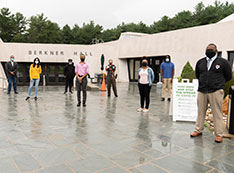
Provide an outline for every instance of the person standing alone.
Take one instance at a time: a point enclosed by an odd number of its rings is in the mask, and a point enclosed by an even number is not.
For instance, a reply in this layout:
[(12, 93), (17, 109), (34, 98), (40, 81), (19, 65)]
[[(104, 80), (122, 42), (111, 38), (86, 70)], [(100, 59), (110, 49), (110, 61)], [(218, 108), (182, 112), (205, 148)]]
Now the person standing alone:
[(15, 94), (18, 94), (17, 87), (17, 74), (18, 64), (14, 61), (14, 57), (12, 54), (10, 57), (10, 61), (5, 64), (5, 67), (8, 80), (8, 90), (7, 94), (10, 94), (11, 90), (11, 86), (13, 82), (13, 86)]
[(168, 91), (168, 101), (172, 100), (171, 99), (171, 95), (172, 81), (174, 76), (175, 66), (174, 68), (174, 63), (172, 63), (169, 55), (167, 55), (165, 61), (166, 62), (164, 62), (160, 65), (160, 69), (161, 79), (163, 84), (162, 89), (162, 99), (160, 100), (164, 101), (165, 99), (165, 94), (167, 88)]
[(228, 61), (222, 58), (217, 55), (217, 46), (211, 42), (207, 47), (205, 52), (206, 56), (198, 61), (196, 65), (195, 72), (197, 78), (199, 82), (198, 93), (197, 99), (198, 113), (195, 130), (190, 136), (195, 137), (202, 135), (202, 132), (204, 128), (204, 122), (208, 106), (208, 102), (210, 104), (214, 118), (214, 129), (216, 137), (215, 142), (220, 143), (223, 141), (223, 123), (224, 125), (223, 119), (222, 106), (224, 94), (224, 84), (232, 79), (232, 70), (230, 65)]
[(29, 72), (30, 78), (30, 85), (28, 91), (28, 96), (26, 97), (26, 101), (30, 99), (31, 93), (32, 88), (35, 82), (35, 95), (34, 99), (37, 100), (38, 98), (38, 87), (40, 80), (40, 75), (42, 71), (41, 68), (41, 66), (39, 58), (38, 57), (34, 59), (33, 64), (31, 64)]
[(69, 92), (72, 93), (73, 80), (75, 76), (75, 67), (73, 61), (72, 63), (72, 59), (68, 59), (68, 64), (65, 66), (64, 70), (65, 84), (65, 90), (64, 94), (68, 93), (67, 92), (68, 86), (69, 88)]
[(114, 90), (115, 97), (118, 97), (117, 93), (116, 82), (115, 75), (116, 67), (113, 63), (113, 60), (111, 59), (109, 59), (109, 63), (106, 67), (107, 75), (107, 83), (108, 93), (108, 97), (110, 97), (111, 93), (111, 85), (113, 88), (113, 92)]
[(85, 56), (86, 55), (82, 54), (80, 56), (80, 62), (77, 63), (75, 68), (76, 78), (77, 95), (78, 102), (77, 106), (78, 108), (81, 104), (81, 89), (83, 92), (83, 106), (86, 107), (87, 91), (87, 76), (89, 73), (89, 66), (85, 61)]
[[(150, 97), (150, 92), (152, 84), (154, 80), (154, 73), (152, 69), (148, 66), (148, 61), (146, 57), (143, 57), (142, 62), (142, 67), (138, 69), (138, 84), (140, 96), (140, 106), (142, 106), (138, 109), (136, 110), (139, 112), (147, 112), (149, 111)], [(144, 102), (146, 102), (145, 108), (144, 106)]]

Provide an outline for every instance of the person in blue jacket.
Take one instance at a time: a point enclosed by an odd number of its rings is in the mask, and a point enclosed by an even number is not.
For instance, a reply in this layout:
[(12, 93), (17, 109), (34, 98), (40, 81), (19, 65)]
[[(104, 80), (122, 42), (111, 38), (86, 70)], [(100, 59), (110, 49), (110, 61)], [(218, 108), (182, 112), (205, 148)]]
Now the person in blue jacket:
[[(140, 96), (140, 106), (142, 106), (138, 109), (136, 110), (139, 112), (147, 112), (149, 111), (150, 97), (150, 92), (152, 84), (154, 80), (154, 72), (148, 65), (148, 61), (146, 57), (143, 57), (142, 61), (142, 65), (138, 70), (138, 84)], [(146, 102), (145, 106), (144, 108), (144, 104)]]

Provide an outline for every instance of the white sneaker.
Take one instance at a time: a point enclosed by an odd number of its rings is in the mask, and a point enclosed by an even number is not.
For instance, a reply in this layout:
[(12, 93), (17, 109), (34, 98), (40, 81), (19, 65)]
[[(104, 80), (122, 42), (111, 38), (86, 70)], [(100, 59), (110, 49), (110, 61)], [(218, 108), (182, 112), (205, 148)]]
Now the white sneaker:
[(141, 108), (137, 109), (137, 112), (142, 112), (143, 110), (144, 109)]
[(144, 114), (145, 113), (149, 112), (149, 109), (143, 109)]

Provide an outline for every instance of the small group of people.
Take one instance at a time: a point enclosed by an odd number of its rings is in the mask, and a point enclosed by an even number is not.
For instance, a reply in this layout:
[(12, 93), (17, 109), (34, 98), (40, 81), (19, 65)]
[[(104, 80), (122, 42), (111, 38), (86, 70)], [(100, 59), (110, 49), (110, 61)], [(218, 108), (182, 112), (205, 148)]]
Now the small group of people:
[[(84, 54), (81, 54), (80, 57), (80, 62), (77, 63), (75, 67), (74, 64), (71, 59), (68, 60), (68, 64), (65, 66), (64, 71), (64, 77), (66, 78), (65, 90), (64, 94), (68, 93), (67, 92), (68, 86), (69, 88), (69, 92), (73, 94), (72, 89), (74, 77), (76, 76), (77, 97), (77, 101), (78, 101), (77, 107), (80, 107), (81, 105), (81, 90), (83, 94), (82, 103), (83, 107), (86, 107), (87, 93), (87, 84), (88, 82), (87, 77), (89, 74), (89, 65), (85, 62), (85, 58), (86, 58)], [(109, 59), (109, 64), (106, 66), (107, 78), (108, 98), (111, 94), (111, 86), (113, 89), (115, 97), (118, 97), (116, 85), (116, 77), (115, 73), (116, 71), (116, 67), (113, 63), (113, 59)]]
[[(216, 137), (215, 142), (220, 143), (223, 141), (223, 122), (222, 105), (224, 94), (224, 84), (232, 79), (232, 70), (228, 61), (218, 55), (217, 45), (211, 43), (206, 48), (205, 54), (206, 56), (198, 61), (195, 68), (196, 76), (199, 82), (197, 101), (198, 113), (195, 130), (190, 136), (195, 137), (201, 136), (204, 128), (204, 122), (208, 105), (209, 104), (211, 106), (214, 118), (214, 128)], [(65, 90), (64, 94), (66, 94), (69, 87), (69, 92), (72, 93), (73, 80), (76, 75), (77, 99), (78, 102), (77, 107), (81, 106), (81, 89), (83, 92), (82, 104), (85, 108), (87, 97), (87, 77), (89, 74), (89, 66), (85, 61), (85, 55), (81, 54), (80, 57), (80, 61), (75, 66), (71, 59), (68, 60), (68, 65), (66, 65), (64, 70), (65, 84)], [(139, 112), (149, 112), (151, 86), (154, 81), (155, 77), (153, 69), (149, 67), (147, 57), (143, 57), (142, 60), (141, 66), (138, 70), (138, 85), (140, 97), (140, 108), (136, 110)], [(160, 72), (163, 85), (162, 90), (162, 96), (161, 100), (165, 101), (165, 91), (168, 90), (168, 101), (171, 101), (171, 86), (174, 75), (175, 68), (168, 55), (160, 67)], [(30, 75), (30, 84), (26, 100), (30, 99), (32, 87), (35, 83), (35, 95), (34, 99), (37, 100), (38, 88), (40, 80), (40, 75), (42, 71), (39, 58), (36, 57), (30, 67), (29, 73)], [(14, 60), (14, 56), (11, 56), (9, 62), (5, 66), (6, 72), (8, 79), (8, 95), (11, 91), (11, 86), (13, 82), (14, 94), (18, 94), (16, 83), (17, 64)], [(111, 95), (110, 91), (112, 85), (115, 97), (118, 97), (116, 85), (116, 74), (115, 76), (116, 67), (111, 58), (108, 65), (106, 66), (107, 78), (108, 96)]]
[[(81, 91), (83, 92), (83, 96), (82, 103), (83, 107), (86, 107), (87, 93), (87, 84), (88, 82), (87, 77), (89, 74), (89, 65), (85, 62), (85, 58), (86, 58), (84, 54), (80, 54), (80, 62), (78, 62), (75, 67), (72, 59), (68, 59), (68, 63), (65, 67), (64, 69), (65, 85), (65, 90), (64, 94), (68, 93), (68, 88), (71, 94), (73, 93), (72, 90), (74, 77), (76, 76), (77, 98), (78, 103), (77, 106), (80, 107), (81, 105)], [(25, 100), (29, 100), (31, 96), (32, 87), (35, 85), (35, 95), (34, 99), (37, 100), (38, 98), (38, 88), (42, 71), (40, 60), (38, 57), (36, 57), (30, 67), (29, 71), (30, 83), (28, 91), (28, 95)], [(14, 61), (14, 57), (13, 54), (10, 58), (10, 61), (6, 63), (5, 67), (8, 79), (8, 94), (10, 94), (11, 90), (11, 86), (13, 82), (14, 93), (18, 94), (16, 82), (16, 75), (18, 66), (16, 62)], [(118, 97), (116, 85), (116, 74), (115, 76), (116, 67), (113, 63), (113, 59), (109, 59), (109, 64), (106, 66), (107, 78), (108, 98), (111, 94), (111, 87), (113, 87), (114, 94), (117, 98)]]

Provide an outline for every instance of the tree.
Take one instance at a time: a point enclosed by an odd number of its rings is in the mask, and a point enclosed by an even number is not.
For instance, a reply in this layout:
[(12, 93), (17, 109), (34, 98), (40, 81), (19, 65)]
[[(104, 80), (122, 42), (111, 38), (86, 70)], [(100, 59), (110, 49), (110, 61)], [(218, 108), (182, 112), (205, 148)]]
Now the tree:
[(63, 43), (68, 44), (72, 43), (72, 42), (74, 39), (72, 32), (72, 31), (69, 25), (65, 25), (62, 29), (62, 37)]
[(14, 17), (10, 12), (8, 8), (2, 8), (0, 11), (0, 36), (3, 41), (7, 42), (11, 41), (14, 36), (14, 26), (13, 17)]
[(32, 16), (29, 21), (29, 27), (27, 37), (28, 37), (28, 41), (34, 43), (61, 43), (62, 41), (62, 33), (58, 25), (58, 24), (52, 22), (45, 17), (44, 16), (43, 12), (42, 14), (36, 16)]
[(189, 79), (190, 81), (191, 83), (193, 79), (196, 79), (195, 72), (189, 62), (190, 61), (188, 61), (183, 68), (181, 75), (181, 78), (184, 79)]

